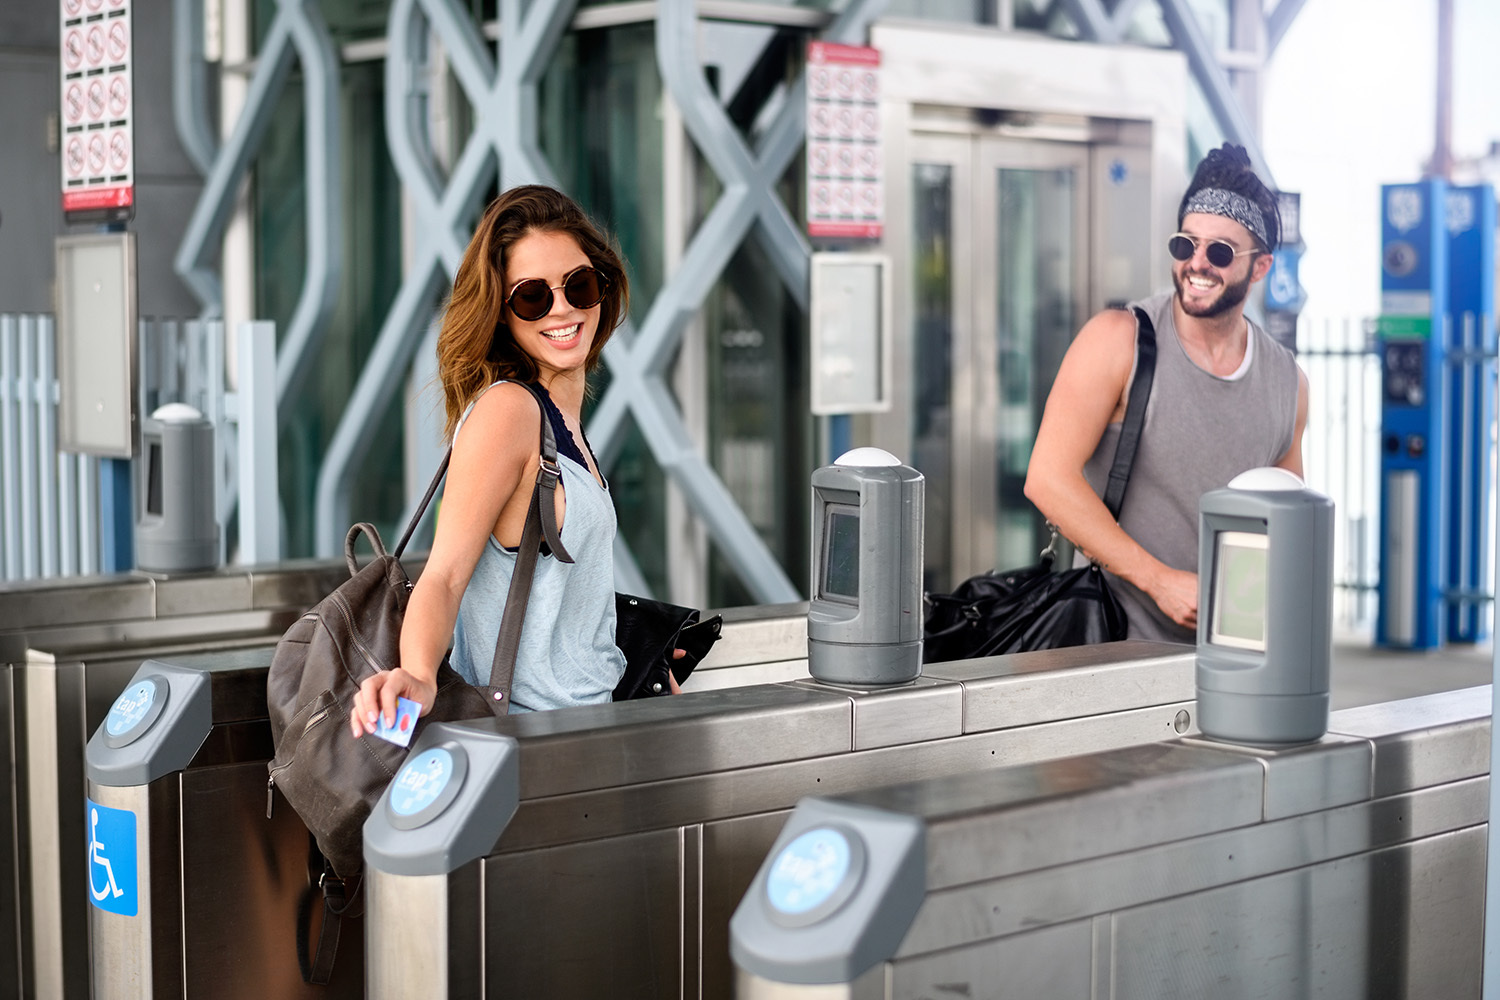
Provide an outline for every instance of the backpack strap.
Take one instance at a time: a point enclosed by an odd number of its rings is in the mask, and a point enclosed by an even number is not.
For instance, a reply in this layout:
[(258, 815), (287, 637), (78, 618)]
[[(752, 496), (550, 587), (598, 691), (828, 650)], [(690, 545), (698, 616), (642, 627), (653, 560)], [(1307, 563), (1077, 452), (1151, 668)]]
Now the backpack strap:
[[(309, 832), (309, 848), (308, 867), (310, 883), (300, 898), (297, 913), (296, 944), (299, 969), (305, 983), (326, 986), (330, 981), (341, 934), (343, 917), (350, 909), (363, 881), (361, 875), (349, 880), (340, 878), (318, 848), (315, 837)], [(323, 912), (316, 952), (309, 954), (310, 926), (312, 911), (319, 892), (322, 896)], [(350, 893), (347, 888), (352, 881), (354, 890)]]
[(556, 524), (555, 493), (561, 474), (555, 438), (545, 400), (539, 389), (527, 383), (521, 383), (533, 394), (541, 410), (541, 456), (539, 470), (521, 540), (498, 635), (489, 684), (498, 696), (505, 700), (508, 712), (510, 692), (521, 633), (543, 535), (553, 555), (559, 562), (572, 563), (573, 559), (563, 546)]
[(1157, 354), (1156, 333), (1152, 321), (1141, 307), (1135, 306), (1133, 310), (1137, 324), (1135, 373), (1129, 392), (1125, 417), (1108, 479), (1104, 502), (1112, 518), (1118, 521), (1131, 471), (1142, 433), (1147, 405), (1152, 385)]

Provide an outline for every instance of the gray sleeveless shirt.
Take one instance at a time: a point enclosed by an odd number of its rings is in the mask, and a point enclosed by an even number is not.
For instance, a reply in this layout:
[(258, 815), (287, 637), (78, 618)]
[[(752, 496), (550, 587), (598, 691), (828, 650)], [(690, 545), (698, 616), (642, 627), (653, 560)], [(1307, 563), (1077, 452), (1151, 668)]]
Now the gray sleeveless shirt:
[[(1198, 504), (1202, 493), (1225, 486), (1231, 478), (1247, 469), (1273, 465), (1285, 455), (1293, 443), (1298, 395), (1298, 373), (1293, 355), (1257, 326), (1250, 322), (1246, 362), (1233, 376), (1216, 376), (1201, 369), (1186, 354), (1176, 334), (1171, 292), (1137, 302), (1151, 318), (1157, 331), (1157, 363), (1142, 436), (1119, 519), (1120, 526), (1146, 550), (1169, 567), (1196, 572), (1198, 560)], [(1196, 643), (1195, 633), (1172, 622), (1146, 593), (1110, 573), (1110, 583), (1128, 614), (1130, 637)], [(1102, 498), (1122, 426), (1111, 422), (1084, 470), (1086, 480)]]
[[(559, 456), (566, 507), (559, 535), (575, 563), (565, 565), (546, 552), (537, 561), (512, 682), (512, 712), (545, 710), (569, 706), (608, 702), (624, 670), (624, 656), (614, 643), (616, 626), (612, 546), (618, 522), (608, 493), (585, 467), (564, 453)], [(517, 558), (489, 535), (460, 603), (450, 664), (470, 683), (487, 685), (506, 599)]]

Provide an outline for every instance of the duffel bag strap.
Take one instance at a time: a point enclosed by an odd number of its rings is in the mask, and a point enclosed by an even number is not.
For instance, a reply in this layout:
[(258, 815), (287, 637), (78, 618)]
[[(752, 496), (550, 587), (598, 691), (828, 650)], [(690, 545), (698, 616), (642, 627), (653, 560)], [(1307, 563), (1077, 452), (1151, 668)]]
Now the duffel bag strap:
[(1127, 398), (1127, 407), (1103, 500), (1113, 519), (1119, 518), (1133, 463), (1142, 433), (1147, 405), (1151, 390), (1157, 353), (1155, 328), (1147, 313), (1141, 307), (1134, 307), (1134, 313), (1137, 324), (1135, 375)]

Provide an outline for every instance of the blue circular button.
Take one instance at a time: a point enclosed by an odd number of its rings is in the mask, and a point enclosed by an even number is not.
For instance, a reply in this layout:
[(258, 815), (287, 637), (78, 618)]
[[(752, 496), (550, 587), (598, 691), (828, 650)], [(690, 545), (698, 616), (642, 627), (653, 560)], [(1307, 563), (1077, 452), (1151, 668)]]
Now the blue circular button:
[(772, 907), (784, 914), (793, 916), (806, 914), (828, 902), (849, 875), (851, 866), (851, 846), (849, 840), (842, 832), (826, 827), (811, 830), (797, 837), (778, 854), (767, 878), (767, 894)]
[(156, 700), (158, 691), (156, 682), (150, 679), (142, 679), (129, 687), (117, 698), (108, 713), (105, 724), (106, 732), (109, 736), (118, 737), (127, 733), (140, 724), (150, 712)]
[(454, 761), (450, 752), (442, 747), (432, 747), (410, 758), (402, 768), (393, 782), (390, 799), (390, 807), (397, 815), (405, 817), (412, 816), (433, 805), (443, 793), (454, 774)]

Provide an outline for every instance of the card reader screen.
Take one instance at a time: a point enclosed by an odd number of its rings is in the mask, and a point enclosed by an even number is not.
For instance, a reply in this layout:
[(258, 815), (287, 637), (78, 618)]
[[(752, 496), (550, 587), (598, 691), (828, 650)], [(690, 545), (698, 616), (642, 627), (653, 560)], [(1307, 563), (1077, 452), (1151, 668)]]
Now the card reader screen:
[(824, 531), (823, 570), (819, 597), (856, 603), (859, 597), (860, 557), (860, 525), (857, 508), (831, 505), (826, 509)]
[(1266, 651), (1268, 568), (1268, 535), (1253, 532), (1223, 531), (1216, 534), (1213, 588), (1210, 596), (1212, 607), (1208, 640), (1212, 643), (1260, 652)]

